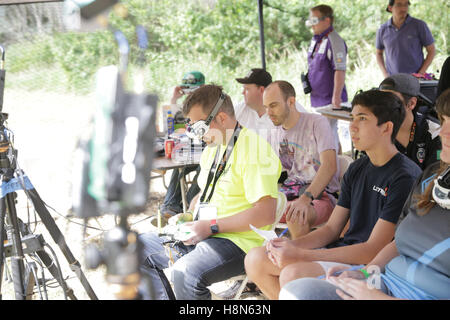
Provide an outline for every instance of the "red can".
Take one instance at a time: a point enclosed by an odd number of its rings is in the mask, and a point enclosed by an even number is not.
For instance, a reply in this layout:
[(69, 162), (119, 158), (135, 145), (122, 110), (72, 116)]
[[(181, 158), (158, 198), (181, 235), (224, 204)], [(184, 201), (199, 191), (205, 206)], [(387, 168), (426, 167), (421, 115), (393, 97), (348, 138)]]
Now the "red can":
[(172, 154), (174, 147), (174, 140), (172, 139), (168, 139), (166, 140), (165, 141), (165, 157), (169, 159), (171, 159)]

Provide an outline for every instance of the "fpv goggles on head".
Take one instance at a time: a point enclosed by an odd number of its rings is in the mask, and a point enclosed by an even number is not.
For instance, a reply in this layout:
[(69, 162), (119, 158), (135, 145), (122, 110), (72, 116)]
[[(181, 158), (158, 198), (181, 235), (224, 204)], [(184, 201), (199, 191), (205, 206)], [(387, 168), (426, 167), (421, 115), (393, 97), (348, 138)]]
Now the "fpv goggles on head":
[(436, 203), (440, 206), (445, 209), (450, 210), (450, 166), (437, 178), (436, 178), (432, 192), (432, 196)]
[[(186, 134), (189, 138), (201, 140), (205, 134), (209, 131), (211, 121), (212, 121), (217, 114), (224, 101), (226, 97), (225, 93), (221, 93), (219, 98), (216, 104), (211, 112), (208, 116), (206, 120), (199, 120), (192, 124), (187, 123), (186, 132)], [(189, 123), (189, 118), (188, 121)]]
[(311, 17), (305, 21), (305, 23), (306, 27), (310, 27), (316, 25), (321, 21), (322, 21), (328, 17), (329, 16), (324, 16), (319, 18), (315, 16), (313, 16)]

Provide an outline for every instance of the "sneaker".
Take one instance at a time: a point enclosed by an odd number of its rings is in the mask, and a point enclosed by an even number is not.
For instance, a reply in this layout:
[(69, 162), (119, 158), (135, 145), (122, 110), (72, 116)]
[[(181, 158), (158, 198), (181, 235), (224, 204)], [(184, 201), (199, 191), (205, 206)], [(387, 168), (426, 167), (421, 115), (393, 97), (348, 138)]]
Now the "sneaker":
[(237, 280), (226, 290), (222, 292), (215, 293), (215, 294), (219, 299), (228, 300), (233, 300), (236, 295), (236, 294), (241, 286), (242, 282), (242, 280)]

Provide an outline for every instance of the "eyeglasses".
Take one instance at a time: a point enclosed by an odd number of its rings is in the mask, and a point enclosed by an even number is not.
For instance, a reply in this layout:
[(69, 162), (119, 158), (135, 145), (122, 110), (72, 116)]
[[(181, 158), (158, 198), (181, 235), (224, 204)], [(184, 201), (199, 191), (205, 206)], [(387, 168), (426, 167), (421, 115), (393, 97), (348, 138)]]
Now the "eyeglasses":
[(305, 21), (305, 25), (308, 27), (310, 27), (316, 25), (321, 21), (322, 21), (328, 17), (326, 16), (324, 16), (320, 18), (313, 16), (311, 17)]

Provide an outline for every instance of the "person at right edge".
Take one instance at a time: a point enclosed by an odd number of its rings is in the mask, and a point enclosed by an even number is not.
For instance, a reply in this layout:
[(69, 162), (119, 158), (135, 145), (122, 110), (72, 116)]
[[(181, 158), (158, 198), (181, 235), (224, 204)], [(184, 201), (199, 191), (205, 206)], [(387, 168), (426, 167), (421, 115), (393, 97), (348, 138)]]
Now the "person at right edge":
[(339, 272), (344, 271), (339, 268), (332, 268), (328, 270), (326, 281), (315, 278), (305, 278), (292, 281), (286, 284), (281, 290), (280, 299), (320, 300), (376, 300), (399, 299), (422, 300), (450, 300), (450, 201), (449, 194), (450, 184), (449, 180), (450, 172), (450, 89), (446, 89), (438, 98), (436, 105), (438, 115), (441, 122), (441, 129), (440, 134), (443, 146), (441, 154), (441, 161), (436, 162), (424, 170), (423, 174), (417, 179), (403, 207), (400, 217), (401, 222), (397, 227), (394, 240), (387, 245), (363, 268), (359, 270)]
[[(334, 29), (333, 24), (334, 19), (333, 10), (329, 5), (319, 5), (310, 9), (310, 14), (309, 19), (305, 22), (307, 26), (311, 27), (314, 34), (308, 50), (308, 73), (306, 77), (311, 89), (310, 95), (311, 105), (313, 109), (332, 105), (333, 109), (341, 109), (342, 103), (347, 103), (348, 99), (345, 84), (345, 77), (347, 61), (347, 47), (344, 41)], [(340, 147), (337, 124), (337, 119), (328, 119), (335, 137), (336, 145)]]

